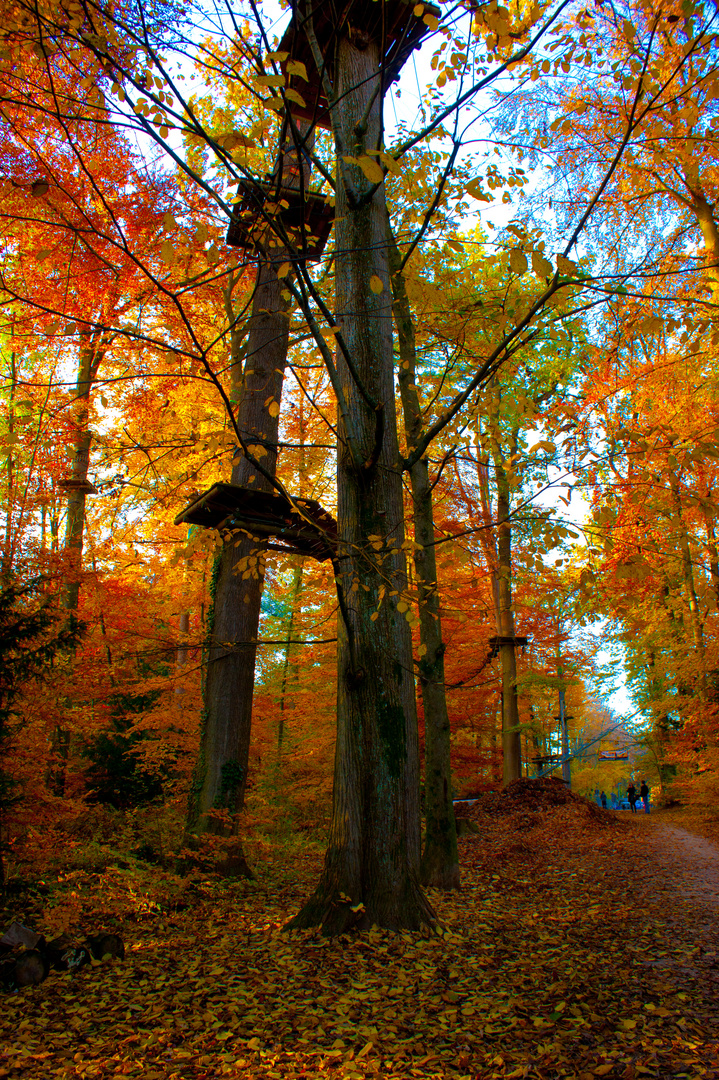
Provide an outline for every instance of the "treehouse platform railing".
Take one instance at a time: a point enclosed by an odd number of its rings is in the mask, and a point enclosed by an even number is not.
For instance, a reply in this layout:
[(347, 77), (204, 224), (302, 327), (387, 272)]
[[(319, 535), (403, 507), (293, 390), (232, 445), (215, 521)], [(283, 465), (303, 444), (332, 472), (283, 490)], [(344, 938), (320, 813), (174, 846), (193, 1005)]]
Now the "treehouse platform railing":
[(335, 520), (315, 499), (293, 499), (300, 512), (295, 511), (281, 496), (272, 492), (257, 491), (224, 482), (219, 482), (197, 497), (175, 518), (175, 525), (185, 524), (218, 530), (242, 529), (261, 539), (273, 539), (277, 542), (267, 544), (268, 549), (310, 557), (320, 562), (332, 558), (337, 541), (337, 525)]

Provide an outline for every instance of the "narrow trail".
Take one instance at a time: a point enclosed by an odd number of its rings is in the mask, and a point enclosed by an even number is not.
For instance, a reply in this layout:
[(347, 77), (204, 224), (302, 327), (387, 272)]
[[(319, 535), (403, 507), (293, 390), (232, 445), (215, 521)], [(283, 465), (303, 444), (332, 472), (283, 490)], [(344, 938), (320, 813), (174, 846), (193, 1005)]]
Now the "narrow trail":
[(677, 826), (663, 822), (659, 816), (637, 815), (631, 822), (639, 844), (636, 848), (629, 881), (639, 897), (642, 893), (647, 907), (661, 907), (666, 921), (666, 931), (663, 946), (656, 956), (643, 962), (642, 966), (680, 980), (706, 1003), (712, 1002), (719, 1009), (719, 928), (716, 921), (719, 908), (719, 847), (710, 841)]
[(637, 825), (645, 830), (654, 858), (664, 870), (669, 880), (673, 882), (681, 897), (684, 901), (719, 911), (719, 846), (704, 838), (691, 833), (681, 828), (664, 822), (648, 814), (637, 821)]

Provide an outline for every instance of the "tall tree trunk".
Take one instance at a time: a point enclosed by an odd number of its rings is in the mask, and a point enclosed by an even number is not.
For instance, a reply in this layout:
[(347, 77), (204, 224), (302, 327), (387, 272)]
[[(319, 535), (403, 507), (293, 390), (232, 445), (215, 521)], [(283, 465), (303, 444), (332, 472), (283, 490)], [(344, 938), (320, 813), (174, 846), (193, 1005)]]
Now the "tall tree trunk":
[(292, 647), (294, 628), (297, 613), (300, 603), (303, 575), (304, 561), (300, 560), (295, 566), (290, 594), (290, 612), (287, 627), (287, 639), (283, 664), (280, 696), (277, 752), (279, 759), (282, 754), (285, 735), (285, 714), (288, 710), (287, 692), (290, 681), (294, 681), (293, 674), (296, 680), (296, 667), (291, 667), (293, 654)]
[[(503, 782), (504, 786), (521, 777), (521, 740), (517, 688), (517, 673), (514, 618), (512, 606), (512, 546), (511, 493), (505, 453), (500, 438), (499, 426), (501, 391), (495, 376), (490, 383), (488, 398), (487, 437), (481, 440), (486, 452), (490, 453), (495, 475), (495, 484), (497, 496), (496, 521), (496, 545), (490, 554), (496, 559), (496, 578), (493, 574), (493, 588), (502, 683), (502, 720)], [(518, 432), (513, 430), (510, 437), (509, 459), (516, 453)]]
[[(428, 461), (422, 458), (410, 468), (415, 543), (414, 560), (418, 594), (421, 653), (418, 667), (425, 722), (425, 782), (424, 786), (425, 836), (420, 872), (423, 884), (447, 890), (460, 888), (460, 876), (456, 828), (451, 785), (451, 733), (446, 699), (444, 660), (445, 648), (442, 637), (431, 484)], [(414, 325), (404, 279), (400, 271), (400, 257), (388, 218), (389, 258), (400, 359), (399, 382), (407, 447), (414, 446), (423, 433), (422, 414), (416, 384), (416, 354)]]
[(15, 479), (13, 445), (12, 438), (15, 433), (15, 400), (17, 375), (16, 370), (16, 354), (14, 349), (10, 356), (10, 372), (8, 402), (8, 433), (10, 440), (6, 447), (6, 515), (5, 532), (0, 575), (2, 584), (9, 584), (12, 569), (13, 557), (13, 507), (15, 495)]
[(67, 558), (67, 581), (65, 597), (65, 609), (74, 614), (78, 608), (85, 526), (87, 490), (90, 452), (92, 437), (89, 425), (90, 396), (104, 352), (98, 337), (89, 331), (81, 331), (74, 408), (74, 438), (73, 459), (69, 480), (67, 511), (64, 546)]
[[(340, 933), (353, 924), (415, 929), (434, 920), (434, 914), (419, 886), (420, 839), (419, 759), (410, 627), (390, 592), (407, 593), (406, 570), (403, 553), (403, 503), (394, 402), (391, 298), (387, 263), (385, 185), (373, 185), (358, 167), (342, 161), (342, 155), (362, 156), (380, 150), (381, 112), (379, 47), (362, 32), (337, 41), (333, 117), (338, 158), (335, 225), (337, 322), (342, 338), (337, 354), (341, 392), (337, 472), (339, 548), (336, 569), (342, 616), (338, 628), (337, 734), (332, 821), (324, 870), (315, 893), (290, 926), (322, 926), (324, 933)], [(369, 284), (376, 275), (384, 287), (378, 295)]]
[[(64, 543), (66, 562), (66, 579), (64, 606), (70, 622), (76, 618), (79, 605), (79, 596), (86, 522), (86, 502), (92, 433), (89, 426), (90, 398), (100, 364), (105, 352), (102, 334), (94, 333), (89, 327), (80, 331), (79, 353), (74, 402), (74, 434), (73, 459), (70, 471)], [(58, 796), (64, 796), (72, 732), (62, 724), (57, 724), (52, 735), (53, 760), (46, 777), (50, 789)]]
[(563, 682), (563, 668), (560, 650), (558, 644), (557, 649), (557, 673), (560, 684), (558, 695), (559, 701), (559, 712), (562, 779), (567, 786), (571, 788), (571, 764), (569, 758), (569, 746), (566, 707), (566, 697), (565, 686)]
[[(502, 686), (502, 724), (503, 782), (504, 786), (521, 776), (521, 738), (518, 707), (515, 629), (512, 605), (512, 547), (511, 494), (504, 456), (498, 433), (499, 408), (501, 391), (493, 378), (489, 388), (489, 414), (487, 420), (488, 434), (477, 429), (477, 440), (488, 460), (477, 463), (478, 486), (484, 527), (479, 535), (490, 574), (497, 636), (500, 640), (497, 649), (499, 655)], [(493, 514), (491, 496), (489, 488), (489, 460), (494, 468), (497, 497), (496, 516)], [(517, 431), (511, 433), (511, 453), (516, 451)]]
[(703, 629), (694, 579), (692, 558), (688, 533), (684, 520), (681, 502), (679, 479), (676, 474), (672, 474), (671, 487), (681, 557), (682, 577), (685, 595), (689, 608), (694, 649), (700, 669), (699, 674), (700, 689), (704, 690), (706, 681)]
[[(200, 755), (188, 817), (189, 828), (222, 834), (236, 830), (235, 817), (243, 807), (247, 776), (258, 627), (263, 586), (265, 545), (241, 531), (224, 545), (213, 572), (211, 625), (204, 693), (204, 720), (201, 735)], [(270, 475), (275, 474), (279, 420), (268, 411), (267, 399), (280, 403), (288, 349), (289, 329), (288, 303), (282, 296), (286, 284), (277, 277), (277, 264), (260, 260), (250, 323), (249, 341), (238, 412), (238, 426), (245, 442), (265, 450), (260, 461)], [(271, 485), (243, 455), (232, 468), (231, 483), (264, 491), (271, 490)], [(214, 816), (216, 810), (226, 810), (231, 818)]]
[[(194, 831), (238, 835), (238, 815), (244, 804), (249, 753), (258, 628), (263, 587), (265, 543), (240, 532), (225, 544), (214, 569), (203, 717), (199, 758), (188, 808), (187, 827)], [(282, 249), (276, 248), (270, 256), (260, 254), (242, 376), (242, 333), (235, 327), (231, 302), (228, 313), (231, 327), (231, 398), (238, 398), (237, 424), (242, 437), (269, 476), (276, 474), (279, 411), (287, 359), (289, 335), (289, 304), (285, 281), (277, 277)], [(232, 470), (231, 483), (267, 492), (273, 487), (245, 456), (239, 456)], [(298, 186), (297, 149), (283, 145), (278, 164), (284, 186)], [(238, 873), (249, 873), (238, 845), (232, 858)], [(309, 175), (305, 157), (301, 156), (305, 182)]]
[[(710, 578), (716, 602), (719, 604), (719, 553), (714, 525), (714, 516), (709, 506), (706, 501), (702, 501), (701, 506), (706, 528), (707, 536), (707, 547), (709, 558)], [(707, 497), (711, 499), (711, 491)]]
[(521, 742), (518, 705), (514, 618), (512, 607), (512, 563), (511, 559), (512, 529), (510, 518), (510, 495), (506, 472), (502, 462), (495, 458), (495, 470), (497, 478), (497, 524), (498, 580), (500, 627), (498, 633), (504, 639), (499, 646), (502, 676), (503, 702), (502, 744), (503, 748), (503, 782), (505, 786), (521, 776)]

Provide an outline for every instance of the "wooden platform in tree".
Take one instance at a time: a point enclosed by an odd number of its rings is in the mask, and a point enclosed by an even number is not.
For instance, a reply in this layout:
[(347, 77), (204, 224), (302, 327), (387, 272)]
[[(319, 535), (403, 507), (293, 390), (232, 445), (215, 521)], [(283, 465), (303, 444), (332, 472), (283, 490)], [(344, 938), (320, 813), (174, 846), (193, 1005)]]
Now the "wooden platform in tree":
[[(333, 77), (335, 43), (348, 32), (363, 41), (379, 40), (382, 48), (385, 87), (396, 81), (406, 61), (430, 28), (429, 24), (440, 17), (440, 9), (432, 4), (418, 4), (411, 0), (314, 0), (312, 7), (313, 29), (325, 61), (329, 78)], [(289, 61), (299, 61), (305, 65), (308, 81), (295, 74), (289, 77), (289, 87), (302, 97), (304, 106), (294, 101), (290, 109), (294, 118), (308, 120), (321, 127), (331, 128), (327, 100), (304, 28), (304, 17), (295, 0), (293, 18), (280, 43), (278, 51), (288, 53), (288, 59), (282, 62), (282, 68), (286, 75)]]
[(277, 254), (277, 261), (315, 261), (320, 258), (329, 237), (334, 217), (334, 207), (329, 205), (324, 195), (312, 192), (302, 192), (297, 188), (279, 187), (275, 181), (256, 182), (242, 179), (238, 188), (238, 200), (235, 204), (226, 239), (229, 245), (250, 250), (262, 250), (271, 261), (274, 248)]
[(309, 499), (294, 499), (304, 517), (294, 511), (281, 496), (219, 481), (195, 499), (175, 519), (175, 525), (185, 524), (217, 529), (243, 529), (260, 539), (276, 541), (266, 544), (269, 549), (311, 557), (321, 562), (332, 556), (332, 545), (337, 539), (337, 525), (335, 520), (317, 501)]
[(81, 492), (90, 495), (97, 495), (98, 491), (94, 484), (88, 479), (81, 479), (69, 477), (58, 481), (58, 487), (62, 490), (68, 492)]
[(511, 644), (516, 647), (521, 647), (523, 650), (526, 646), (529, 639), (525, 636), (505, 636), (497, 635), (489, 638), (489, 644), (491, 648), (491, 652), (490, 656), (494, 657), (499, 654), (499, 648), (503, 645)]

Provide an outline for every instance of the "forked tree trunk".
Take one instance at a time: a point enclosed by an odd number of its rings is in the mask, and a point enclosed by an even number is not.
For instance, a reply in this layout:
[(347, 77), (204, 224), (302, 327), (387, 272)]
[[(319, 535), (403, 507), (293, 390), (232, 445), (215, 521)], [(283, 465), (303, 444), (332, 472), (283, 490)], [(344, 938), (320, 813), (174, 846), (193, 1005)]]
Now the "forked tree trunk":
[[(384, 430), (378, 460), (374, 461), (379, 415), (359, 389), (339, 348), (340, 379), (345, 401), (340, 407), (337, 475), (339, 550), (336, 564), (343, 615), (338, 627), (337, 735), (332, 820), (324, 870), (315, 893), (289, 926), (321, 926), (326, 934), (340, 933), (353, 924), (415, 929), (434, 920), (434, 914), (419, 885), (420, 839), (418, 744), (410, 628), (390, 592), (406, 590), (406, 571), (403, 553), (403, 504), (394, 401), (391, 297), (387, 264), (385, 185), (374, 187), (357, 166), (338, 161), (335, 221), (337, 322), (367, 397), (383, 408)], [(380, 149), (379, 48), (359, 33), (351, 40), (344, 35), (337, 44), (334, 120), (338, 154), (361, 156)], [(369, 284), (376, 275), (384, 289), (377, 295)]]
[[(418, 547), (414, 549), (422, 655), (419, 661), (419, 678), (423, 702), (425, 733), (425, 773), (424, 792), (425, 834), (420, 873), (423, 884), (446, 890), (459, 889), (460, 881), (456, 826), (451, 789), (451, 735), (445, 688), (444, 654), (445, 648), (442, 637), (431, 484), (427, 459), (420, 459), (410, 469), (413, 504), (414, 539)], [(399, 382), (407, 446), (415, 446), (423, 432), (422, 414), (416, 384), (416, 354), (414, 325), (403, 276), (400, 271), (400, 257), (388, 219), (389, 257), (400, 360)]]

